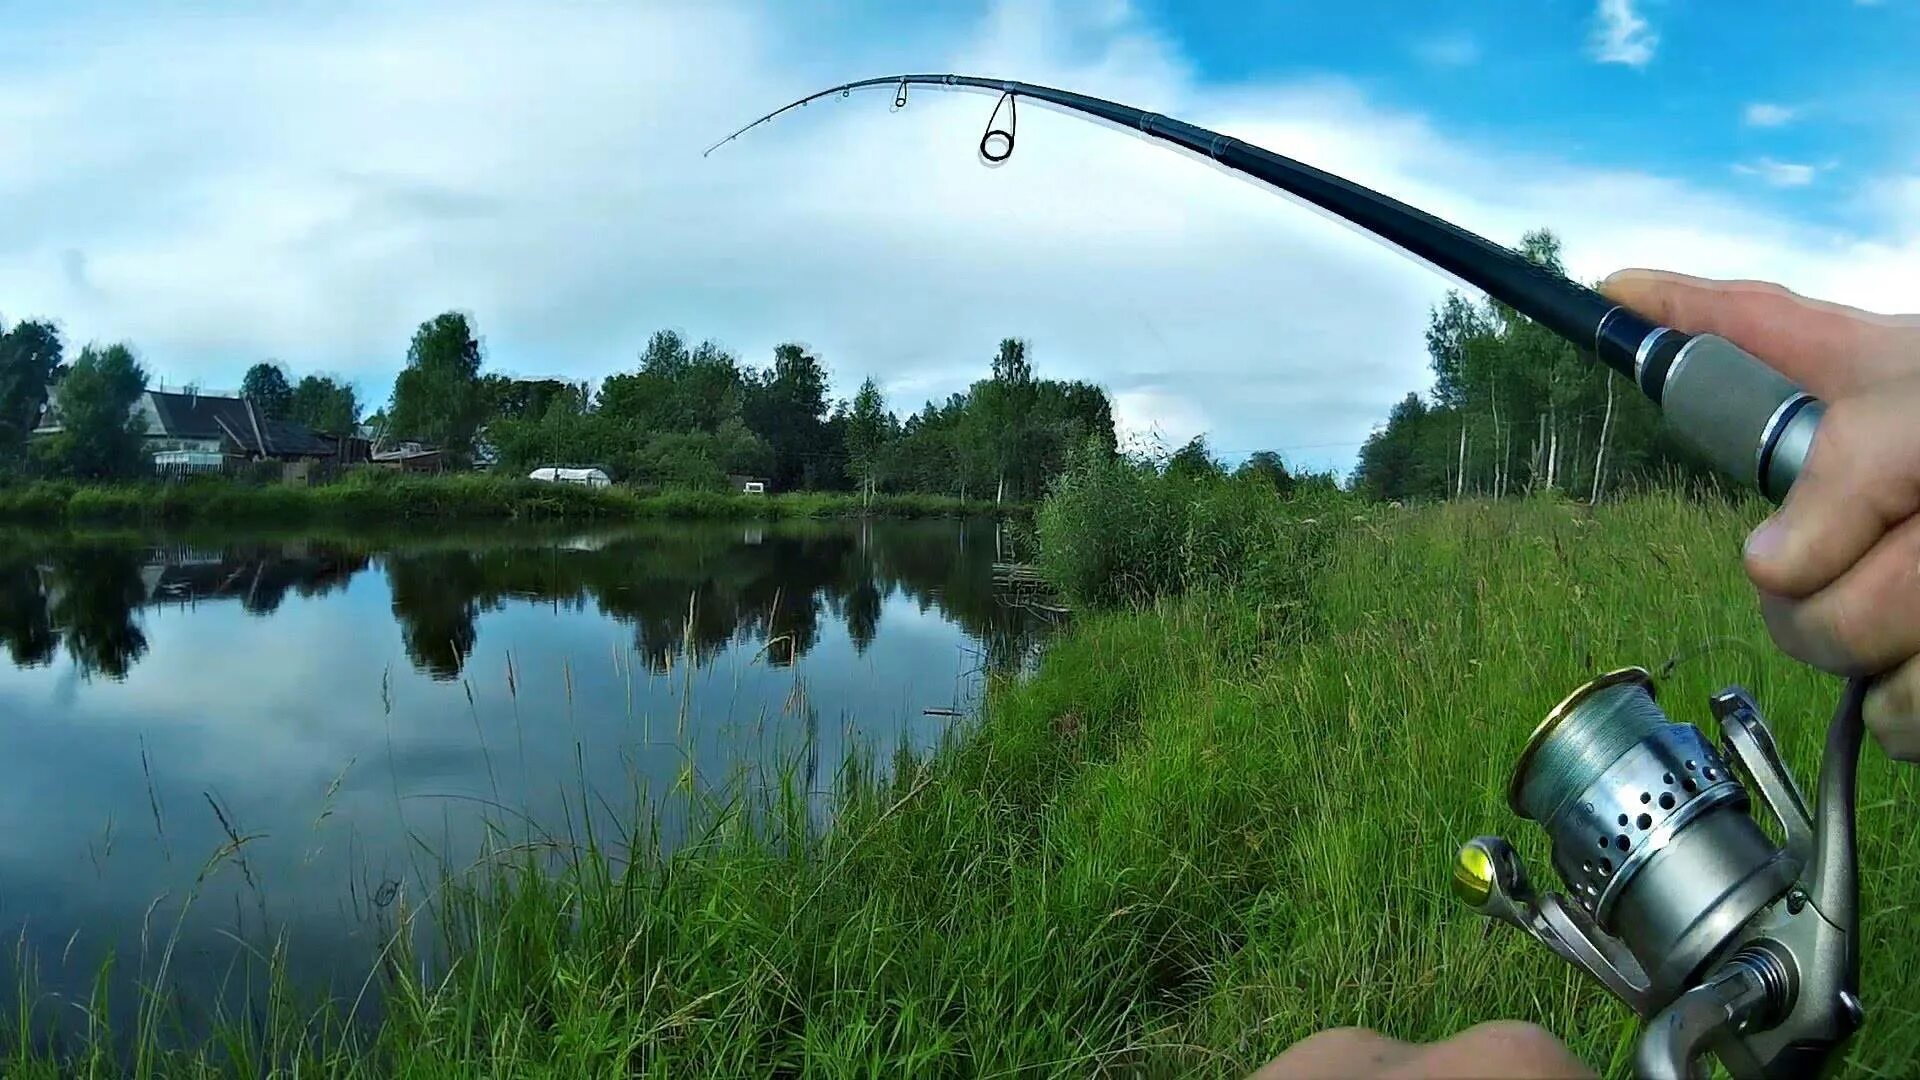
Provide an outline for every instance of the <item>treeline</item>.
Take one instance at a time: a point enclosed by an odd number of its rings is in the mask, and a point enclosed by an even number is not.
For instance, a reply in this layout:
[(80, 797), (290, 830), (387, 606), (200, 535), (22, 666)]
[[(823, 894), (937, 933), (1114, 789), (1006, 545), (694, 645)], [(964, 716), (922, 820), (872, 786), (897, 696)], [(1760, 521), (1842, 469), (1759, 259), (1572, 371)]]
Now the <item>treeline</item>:
[(692, 344), (671, 330), (654, 333), (634, 369), (610, 375), (592, 393), (585, 383), (529, 382), (481, 374), (478, 342), (464, 316), (450, 313), (422, 326), (395, 389), (391, 414), (379, 419), (391, 433), (421, 438), (459, 453), (492, 454), (503, 469), (519, 472), (543, 465), (600, 466), (622, 481), (661, 488), (719, 489), (732, 474), (767, 478), (777, 490), (848, 490), (928, 493), (1004, 501), (1036, 499), (1073, 450), (1090, 440), (1111, 453), (1116, 445), (1111, 406), (1104, 390), (1089, 383), (1040, 378), (1033, 370), (1024, 341), (1003, 339), (985, 377), (960, 393), (899, 419), (870, 377), (849, 401), (831, 398), (827, 365), (801, 344), (780, 344), (769, 367), (753, 368), (711, 340)]
[(264, 417), (297, 421), (317, 432), (337, 437), (354, 434), (360, 421), (360, 407), (356, 389), (352, 384), (328, 375), (310, 374), (291, 384), (286, 369), (277, 362), (256, 363), (244, 376), (240, 392)]
[[(1112, 454), (1116, 444), (1111, 405), (1105, 390), (1090, 383), (1039, 377), (1023, 340), (1003, 339), (983, 378), (942, 402), (931, 401), (902, 420), (871, 378), (847, 401), (832, 398), (826, 363), (800, 344), (780, 344), (767, 368), (752, 367), (711, 340), (693, 344), (671, 330), (654, 333), (632, 369), (611, 374), (598, 385), (555, 379), (523, 379), (484, 370), (482, 344), (468, 315), (449, 311), (419, 325), (386, 406), (365, 419), (375, 443), (419, 442), (440, 449), (454, 465), (493, 464), (519, 475), (539, 465), (599, 466), (619, 481), (661, 489), (722, 490), (730, 474), (766, 478), (775, 489), (941, 494), (976, 500), (1036, 500), (1073, 451), (1090, 443)], [(135, 408), (148, 376), (127, 345), (89, 346), (70, 364), (53, 323), (36, 320), (0, 328), (0, 475), (98, 479), (141, 476), (143, 425)], [(361, 403), (352, 384), (323, 373), (293, 377), (278, 363), (262, 362), (247, 371), (240, 390), (267, 418), (298, 421), (323, 434), (345, 436), (362, 428)], [(49, 402), (63, 431), (50, 437), (28, 439)]]
[[(1451, 293), (1431, 314), (1426, 343), (1435, 382), (1429, 397), (1408, 393), (1364, 445), (1349, 485), (1364, 495), (1383, 500), (1445, 499), (1472, 495), (1498, 497), (1550, 490), (1594, 502), (1623, 487), (1715, 481), (1661, 425), (1657, 409), (1632, 386), (1544, 328), (1504, 305)], [(1559, 240), (1548, 230), (1526, 233), (1520, 251), (1535, 264), (1564, 275)]]

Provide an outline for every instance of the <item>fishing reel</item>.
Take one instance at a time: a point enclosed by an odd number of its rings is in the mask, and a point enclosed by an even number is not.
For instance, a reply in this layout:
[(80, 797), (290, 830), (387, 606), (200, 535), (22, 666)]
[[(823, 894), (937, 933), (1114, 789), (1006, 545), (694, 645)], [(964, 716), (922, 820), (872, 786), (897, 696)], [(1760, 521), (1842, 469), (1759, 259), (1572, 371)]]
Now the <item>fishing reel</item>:
[[(1706, 1075), (1704, 1054), (1711, 1050), (1735, 1077), (1810, 1077), (1832, 1062), (1865, 1018), (1858, 992), (1858, 894), (1855, 849), (1855, 786), (1864, 681), (1849, 683), (1830, 728), (1822, 765), (1817, 818), (1812, 816), (1752, 698), (1735, 686), (1710, 699), (1722, 740), (1718, 748), (1694, 725), (1671, 721), (1655, 702), (1654, 682), (1646, 671), (1630, 667), (1601, 677), (1577, 689), (1548, 714), (1521, 752), (1508, 793), (1513, 811), (1545, 828), (1565, 894), (1536, 895), (1512, 846), (1499, 837), (1479, 836), (1458, 850), (1453, 890), (1472, 909), (1525, 931), (1621, 999), (1645, 1021), (1636, 1049), (1635, 1072), (1659, 1080)], [(1786, 843), (1771, 841), (1752, 816), (1750, 787), (1780, 824)]]

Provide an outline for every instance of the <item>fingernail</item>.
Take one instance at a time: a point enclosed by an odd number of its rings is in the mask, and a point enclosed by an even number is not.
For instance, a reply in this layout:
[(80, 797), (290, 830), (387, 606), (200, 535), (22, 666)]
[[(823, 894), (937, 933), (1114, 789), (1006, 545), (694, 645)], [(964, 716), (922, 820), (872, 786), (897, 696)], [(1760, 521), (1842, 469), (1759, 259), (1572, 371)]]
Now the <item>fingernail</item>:
[(1746, 558), (1763, 563), (1773, 562), (1783, 554), (1787, 545), (1786, 529), (1776, 516), (1763, 521), (1748, 537), (1745, 547)]

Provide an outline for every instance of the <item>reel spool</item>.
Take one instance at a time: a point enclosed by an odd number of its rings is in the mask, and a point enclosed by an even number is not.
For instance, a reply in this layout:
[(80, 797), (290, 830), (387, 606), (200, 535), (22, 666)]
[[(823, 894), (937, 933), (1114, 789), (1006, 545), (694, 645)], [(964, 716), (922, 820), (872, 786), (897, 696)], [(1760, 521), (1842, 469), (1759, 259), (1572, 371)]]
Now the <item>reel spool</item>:
[[(1554, 867), (1568, 893), (1535, 897), (1515, 849), (1500, 837), (1480, 836), (1461, 847), (1454, 865), (1454, 892), (1475, 911), (1518, 927), (1591, 976), (1648, 1020), (1639, 1043), (1635, 1068), (1644, 1077), (1691, 1077), (1709, 1048), (1738, 1077), (1805, 1076), (1823, 1067), (1864, 1020), (1858, 992), (1853, 812), (1862, 684), (1850, 685), (1830, 732), (1823, 772), (1818, 830), (1751, 697), (1735, 686), (1711, 698), (1724, 743), (1718, 748), (1695, 726), (1672, 721), (1656, 704), (1654, 681), (1644, 669), (1628, 668), (1601, 676), (1569, 694), (1536, 728), (1518, 758), (1507, 797), (1514, 812), (1547, 831)], [(1753, 820), (1750, 783), (1784, 828), (1786, 844), (1775, 844)]]

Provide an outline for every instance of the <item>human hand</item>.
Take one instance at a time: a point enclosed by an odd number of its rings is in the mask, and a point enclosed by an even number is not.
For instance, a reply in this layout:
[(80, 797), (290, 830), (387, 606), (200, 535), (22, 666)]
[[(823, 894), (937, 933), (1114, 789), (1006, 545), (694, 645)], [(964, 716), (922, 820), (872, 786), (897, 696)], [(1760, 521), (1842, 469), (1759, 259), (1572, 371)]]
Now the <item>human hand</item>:
[(1862, 715), (1888, 755), (1920, 762), (1920, 315), (1887, 316), (1802, 297), (1776, 285), (1750, 281), (1717, 281), (1646, 270), (1625, 270), (1607, 279), (1601, 290), (1611, 299), (1666, 327), (1722, 336), (1756, 356), (1826, 403), (1827, 409), (1799, 479), (1780, 508), (1748, 537), (1745, 570), (1760, 593), (1763, 614), (1774, 640), (1787, 654), (1842, 676), (1885, 673), (1868, 693)]
[(1515, 1021), (1499, 1021), (1479, 1025), (1443, 1041), (1426, 1044), (1404, 1043), (1358, 1027), (1325, 1030), (1297, 1043), (1254, 1074), (1251, 1080), (1327, 1080), (1375, 1076), (1384, 1080), (1435, 1080), (1470, 1077), (1479, 1080), (1512, 1080), (1547, 1077), (1590, 1078), (1595, 1076), (1556, 1039), (1540, 1027)]

